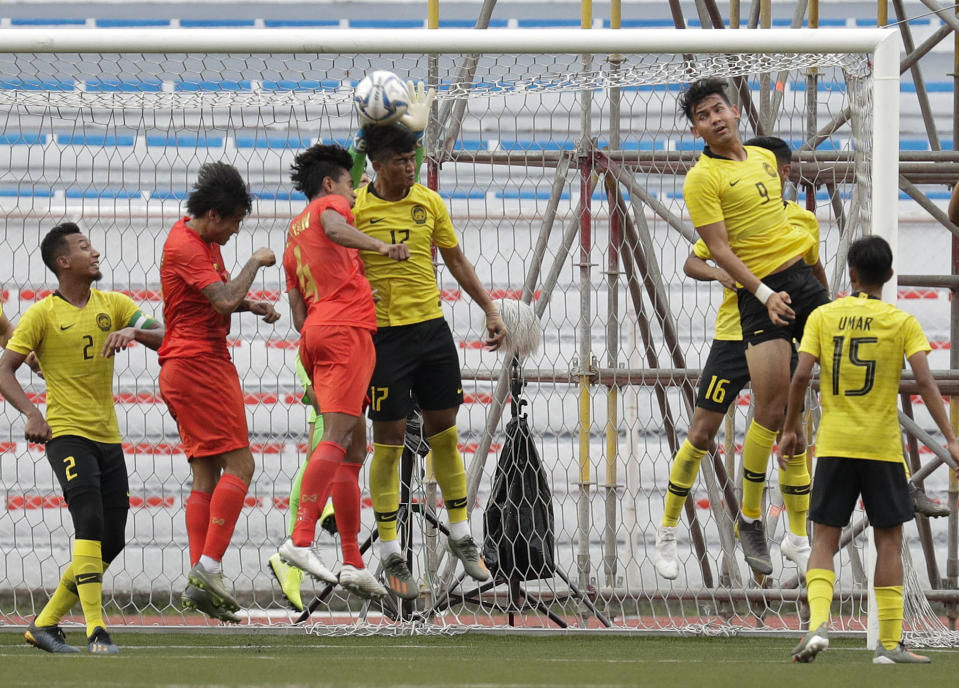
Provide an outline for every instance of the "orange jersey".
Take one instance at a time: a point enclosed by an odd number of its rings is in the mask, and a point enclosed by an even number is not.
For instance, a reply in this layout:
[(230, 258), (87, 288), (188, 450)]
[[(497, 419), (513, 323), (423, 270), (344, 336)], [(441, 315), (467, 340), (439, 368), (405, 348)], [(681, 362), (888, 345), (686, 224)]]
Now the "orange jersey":
[(163, 314), (166, 330), (163, 342), (158, 352), (160, 362), (170, 358), (187, 358), (202, 354), (213, 354), (229, 359), (226, 338), (230, 330), (231, 314), (219, 314), (201, 290), (212, 284), (229, 281), (229, 275), (224, 266), (219, 244), (204, 242), (198, 234), (185, 224), (190, 218), (183, 218), (174, 225), (164, 245), (161, 261), (161, 284), (163, 299)]
[(312, 325), (345, 325), (376, 330), (376, 316), (372, 293), (358, 250), (335, 243), (327, 237), (321, 222), (321, 215), (326, 210), (332, 210), (343, 216), (349, 224), (354, 225), (354, 218), (347, 200), (340, 195), (333, 194), (312, 200), (305, 210), (292, 221), (289, 228), (283, 263), (288, 291), (295, 288), (300, 292), (307, 307), (307, 324)]

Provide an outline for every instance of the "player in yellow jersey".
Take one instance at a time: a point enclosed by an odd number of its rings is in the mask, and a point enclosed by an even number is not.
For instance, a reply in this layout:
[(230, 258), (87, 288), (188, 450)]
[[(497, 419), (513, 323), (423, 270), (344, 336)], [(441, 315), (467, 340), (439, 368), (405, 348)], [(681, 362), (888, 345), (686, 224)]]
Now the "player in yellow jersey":
[[(717, 313), (714, 338), (700, 380), (696, 403), (687, 438), (676, 454), (671, 468), (662, 522), (657, 532), (653, 566), (663, 578), (674, 579), (679, 575), (676, 548), (676, 527), (680, 513), (699, 469), (701, 459), (709, 449), (729, 407), (749, 380), (749, 374), (739, 317), (738, 301), (735, 282), (723, 269), (707, 263), (712, 257), (704, 241), (699, 239), (684, 265), (684, 272), (692, 278), (703, 281), (717, 280), (723, 285), (723, 301)], [(804, 573), (810, 549), (806, 529), (810, 482), (806, 465), (793, 460), (789, 467), (780, 470), (779, 478), (788, 517), (789, 530), (781, 545), (781, 551)], [(824, 288), (828, 288), (826, 274), (819, 257), (819, 227), (815, 215), (794, 202), (783, 200), (790, 224), (809, 232), (815, 241), (803, 258)], [(788, 144), (778, 137), (756, 137), (744, 145), (764, 148), (774, 153), (782, 186), (792, 170), (792, 155)]]
[(457, 447), (456, 415), (463, 398), (459, 362), (451, 331), (443, 316), (431, 249), (436, 246), (451, 274), (486, 314), (487, 344), (493, 349), (498, 348), (506, 331), (502, 319), (461, 248), (444, 202), (439, 194), (415, 182), (417, 167), (417, 135), (403, 124), (365, 128), (366, 153), (373, 162), (375, 181), (359, 189), (353, 211), (358, 229), (388, 243), (401, 242), (409, 245), (410, 260), (401, 262), (385, 260), (371, 252), (362, 252), (367, 276), (379, 300), (376, 305), (378, 331), (374, 337), (377, 360), (370, 387), (370, 417), (373, 421), (374, 451), (370, 472), (370, 487), (379, 538), (379, 550), (389, 586), (399, 597), (414, 598), (420, 593), (400, 548), (396, 527), (399, 493), (398, 463), (404, 448), (407, 416), (415, 399), (422, 410), (437, 478), (449, 516), (449, 550), (463, 562), (466, 572), (476, 580), (488, 580), (488, 571), (471, 536), (468, 518), (465, 468)]
[(892, 278), (892, 251), (882, 237), (870, 236), (853, 242), (848, 251), (849, 276), (854, 293), (815, 310), (809, 317), (799, 351), (799, 361), (789, 388), (788, 407), (780, 448), (780, 464), (792, 457), (802, 445), (801, 408), (814, 363), (820, 363), (822, 417), (817, 434), (817, 463), (809, 516), (815, 524), (812, 549), (806, 578), (810, 611), (809, 631), (792, 653), (795, 661), (808, 662), (828, 646), (828, 623), (835, 579), (833, 559), (838, 550), (840, 534), (860, 497), (875, 534), (877, 560), (874, 581), (878, 611), (880, 643), (873, 658), (873, 663), (922, 663), (930, 661), (908, 651), (901, 643), (903, 613), (902, 524), (914, 517), (904, 467), (897, 400), (904, 356), (912, 367), (922, 400), (945, 438), (952, 458), (959, 462), (959, 448), (938, 389), (927, 362), (928, 342), (916, 318), (881, 300), (882, 285)]
[[(24, 435), (28, 441), (46, 444), (46, 455), (63, 491), (75, 529), (73, 556), (54, 594), (26, 632), (26, 642), (48, 652), (75, 653), (79, 650), (67, 644), (58, 621), (80, 600), (86, 623), (88, 648), (91, 653), (113, 654), (119, 651), (106, 631), (102, 609), (102, 573), (124, 548), (129, 499), (127, 473), (113, 400), (114, 355), (136, 341), (157, 350), (165, 331), (158, 322), (144, 315), (127, 295), (90, 288), (101, 276), (98, 254), (76, 224), (67, 222), (50, 229), (40, 245), (43, 261), (58, 278), (58, 290), (30, 307), (21, 317), (0, 361), (0, 393), (27, 418)], [(47, 417), (29, 399), (14, 374), (30, 353), (35, 352), (44, 372), (47, 388)]]
[(706, 141), (706, 147), (696, 164), (686, 175), (683, 194), (691, 219), (716, 263), (739, 284), (738, 303), (755, 408), (744, 442), (742, 506), (734, 527), (748, 565), (761, 575), (773, 572), (761, 514), (761, 501), (770, 452), (783, 421), (789, 378), (793, 339), (800, 339), (807, 315), (830, 298), (803, 258), (816, 241), (808, 232), (791, 225), (782, 202), (781, 184), (774, 155), (766, 149), (742, 144), (738, 130), (738, 109), (729, 103), (723, 79), (705, 79), (693, 83), (681, 96), (681, 108), (691, 123), (692, 132)]

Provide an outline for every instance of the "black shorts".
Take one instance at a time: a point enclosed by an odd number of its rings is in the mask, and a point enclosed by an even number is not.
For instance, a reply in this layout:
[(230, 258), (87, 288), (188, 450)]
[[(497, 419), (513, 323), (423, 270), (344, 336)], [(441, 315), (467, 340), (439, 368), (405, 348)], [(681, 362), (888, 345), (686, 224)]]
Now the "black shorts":
[(441, 410), (459, 406), (463, 401), (463, 395), (459, 359), (451, 331), (443, 317), (415, 324), (380, 328), (373, 337), (377, 360), (370, 384), (370, 397), (369, 417), (375, 421), (391, 421), (405, 419), (413, 407), (413, 396), (422, 410)]
[(714, 412), (725, 413), (741, 391), (749, 382), (750, 378), (745, 355), (745, 344), (741, 341), (713, 340), (700, 380), (697, 395), (696, 406)]
[(914, 510), (908, 487), (904, 464), (900, 462), (881, 461), (865, 459), (818, 457), (810, 502), (809, 517), (813, 522), (836, 527), (843, 527), (848, 524), (860, 494), (870, 523), (875, 528), (885, 528), (900, 525), (914, 518)]
[(795, 319), (786, 326), (774, 325), (769, 317), (767, 308), (748, 290), (741, 288), (737, 291), (740, 317), (744, 340), (748, 344), (755, 344), (776, 339), (794, 340), (801, 341), (804, 327), (810, 313), (816, 308), (830, 301), (828, 293), (819, 281), (814, 276), (810, 266), (801, 260), (785, 270), (765, 277), (762, 282), (775, 292), (786, 291), (792, 300), (790, 306), (795, 313)]
[(92, 492), (100, 494), (104, 509), (124, 508), (129, 506), (129, 488), (127, 467), (121, 445), (96, 442), (77, 435), (64, 435), (49, 441), (46, 446), (46, 455), (61, 486), (65, 500), (69, 504), (72, 496)]

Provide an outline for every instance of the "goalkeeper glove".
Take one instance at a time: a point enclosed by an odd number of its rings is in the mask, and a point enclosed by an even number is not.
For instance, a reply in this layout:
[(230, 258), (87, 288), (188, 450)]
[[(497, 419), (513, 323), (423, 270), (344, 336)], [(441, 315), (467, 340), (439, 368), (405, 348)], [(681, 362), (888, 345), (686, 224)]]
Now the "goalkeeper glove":
[(361, 122), (361, 126), (357, 131), (354, 137), (352, 145), (353, 150), (360, 153), (365, 153), (367, 145), (365, 135), (365, 128), (366, 124)]
[(409, 97), (409, 102), (406, 113), (398, 120), (411, 131), (421, 136), (427, 125), (429, 120), (430, 107), (435, 97), (436, 93), (434, 88), (426, 89), (424, 82), (420, 81), (415, 84), (411, 81), (407, 81), (407, 85)]

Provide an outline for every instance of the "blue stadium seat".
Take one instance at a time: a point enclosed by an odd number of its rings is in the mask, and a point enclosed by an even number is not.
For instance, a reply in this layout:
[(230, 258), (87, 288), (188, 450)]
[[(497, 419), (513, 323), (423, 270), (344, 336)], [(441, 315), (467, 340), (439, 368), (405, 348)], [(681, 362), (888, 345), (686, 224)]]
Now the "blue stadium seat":
[(105, 146), (133, 146), (135, 143), (135, 135), (81, 134), (59, 134), (56, 138), (57, 143), (63, 145), (88, 146), (104, 147)]
[(0, 134), (0, 145), (28, 145), (45, 144), (47, 141), (47, 136), (44, 134), (28, 134), (20, 133), (18, 134)]

